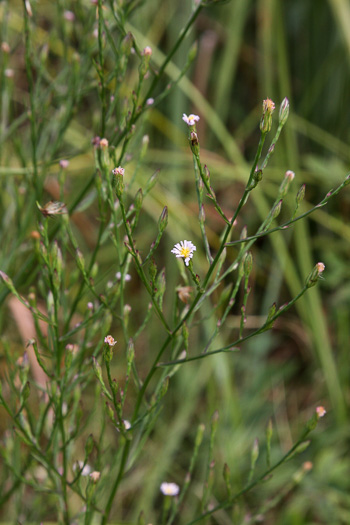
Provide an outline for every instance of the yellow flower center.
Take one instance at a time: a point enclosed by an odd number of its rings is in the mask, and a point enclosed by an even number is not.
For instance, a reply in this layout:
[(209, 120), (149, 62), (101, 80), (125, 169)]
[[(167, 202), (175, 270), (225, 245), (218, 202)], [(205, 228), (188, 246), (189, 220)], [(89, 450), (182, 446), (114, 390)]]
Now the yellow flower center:
[(182, 247), (181, 249), (181, 253), (182, 257), (186, 258), (190, 256), (191, 250), (187, 247)]

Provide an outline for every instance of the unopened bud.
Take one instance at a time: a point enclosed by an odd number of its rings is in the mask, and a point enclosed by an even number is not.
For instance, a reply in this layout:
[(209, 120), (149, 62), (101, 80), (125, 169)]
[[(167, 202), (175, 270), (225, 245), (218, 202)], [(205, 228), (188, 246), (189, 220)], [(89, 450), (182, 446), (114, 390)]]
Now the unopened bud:
[(250, 274), (252, 269), (253, 261), (253, 260), (251, 252), (248, 252), (246, 255), (244, 262), (244, 272), (246, 277), (249, 277)]
[(92, 482), (95, 484), (99, 481), (101, 475), (100, 472), (96, 471), (93, 471), (89, 476)]
[(253, 469), (255, 465), (259, 455), (259, 443), (257, 437), (254, 441), (254, 442), (251, 453), (251, 468)]
[(195, 446), (196, 448), (199, 447), (202, 441), (205, 429), (205, 425), (204, 424), (200, 424), (198, 427), (196, 436), (195, 441)]
[(271, 212), (271, 216), (273, 219), (277, 218), (281, 211), (282, 201), (283, 200), (279, 200), (279, 201), (273, 208)]
[(252, 179), (247, 189), (251, 191), (251, 190), (255, 188), (260, 181), (262, 180), (263, 172), (261, 169), (257, 169), (253, 174)]
[(197, 133), (193, 130), (190, 133), (190, 144), (191, 150), (194, 155), (199, 155), (200, 148), (199, 147), (199, 142)]
[(131, 32), (128, 32), (124, 38), (121, 43), (121, 49), (123, 56), (127, 56), (129, 55), (134, 44), (134, 38)]
[(279, 195), (283, 198), (285, 197), (289, 189), (290, 185), (294, 179), (295, 175), (294, 171), (288, 170), (285, 174), (284, 178), (280, 186), (279, 191)]
[(207, 166), (205, 164), (204, 169), (204, 177), (209, 186), (210, 186), (210, 172)]
[[(326, 411), (324, 407), (322, 406), (318, 406), (316, 409), (316, 414), (318, 419), (324, 417), (324, 416), (326, 413)], [(323, 263), (318, 263), (321, 264)]]
[(123, 178), (125, 170), (121, 167), (120, 166), (118, 167), (113, 169), (112, 172), (114, 174), (115, 178), (115, 184), (116, 194), (119, 199), (122, 197), (124, 190), (124, 182)]
[(320, 262), (315, 265), (315, 266), (310, 274), (306, 280), (306, 287), (309, 288), (314, 286), (317, 282), (321, 275), (325, 269), (325, 267), (324, 263)]
[(143, 199), (143, 195), (142, 188), (140, 188), (137, 192), (135, 198), (134, 205), (136, 210), (140, 210), (142, 205)]
[(168, 221), (168, 209), (166, 205), (163, 209), (158, 221), (158, 229), (161, 234), (165, 229), (167, 227)]
[(27, 381), (24, 386), (21, 393), (22, 395), (23, 401), (26, 401), (28, 398), (30, 394), (30, 385), (29, 381)]
[(267, 99), (263, 101), (263, 113), (260, 124), (260, 129), (262, 133), (266, 133), (270, 131), (271, 130), (272, 122), (272, 114), (275, 109), (275, 105), (273, 101), (271, 99), (267, 98)]
[(289, 114), (289, 101), (287, 97), (285, 97), (282, 102), (280, 107), (279, 114), (279, 122), (281, 126), (284, 126), (288, 118)]
[(302, 202), (305, 196), (305, 184), (303, 184), (300, 188), (296, 196), (296, 201), (298, 205)]

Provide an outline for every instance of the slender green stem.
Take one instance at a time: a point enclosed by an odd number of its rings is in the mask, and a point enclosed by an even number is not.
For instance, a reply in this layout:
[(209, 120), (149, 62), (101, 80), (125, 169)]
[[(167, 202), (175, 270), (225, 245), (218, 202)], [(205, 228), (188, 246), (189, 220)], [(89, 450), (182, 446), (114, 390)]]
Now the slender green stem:
[(266, 323), (258, 329), (248, 335), (244, 337), (241, 337), (236, 340), (228, 345), (213, 351), (200, 354), (186, 359), (180, 360), (176, 360), (168, 362), (163, 363), (159, 363), (158, 366), (172, 366), (178, 364), (184, 364), (193, 361), (205, 358), (212, 355), (222, 352), (229, 352), (235, 350), (237, 350), (237, 346), (250, 339), (262, 333), (271, 328), (272, 324), (276, 321), (276, 319), (293, 306), (301, 297), (308, 290), (308, 286), (305, 285), (298, 295), (293, 298), (290, 302), (283, 307), (273, 316), (268, 320), (268, 326)]
[(104, 137), (106, 129), (106, 114), (107, 110), (106, 95), (106, 90), (104, 78), (104, 66), (103, 43), (103, 19), (102, 0), (98, 0), (98, 37), (99, 59), (99, 69), (100, 67), (99, 75), (101, 86), (100, 96), (101, 98), (101, 108), (102, 112), (101, 117), (101, 136)]
[(142, 262), (140, 262), (135, 251), (134, 242), (130, 231), (130, 227), (127, 220), (124, 204), (122, 199), (119, 199), (120, 207), (125, 228), (128, 239), (133, 252), (132, 255), (136, 265), (138, 273), (151, 299), (158, 316), (169, 334), (171, 330), (156, 300), (155, 299), (146, 277), (144, 271), (142, 267)]
[(106, 525), (108, 522), (109, 516), (115, 496), (120, 483), (123, 477), (130, 449), (131, 441), (127, 440), (124, 446), (120, 466), (119, 471), (117, 477), (113, 486), (108, 500), (103, 515), (101, 522), (101, 525)]
[(197, 518), (186, 524), (188, 525), (192, 525), (212, 515), (219, 510), (224, 509), (231, 507), (238, 498), (245, 494), (249, 492), (256, 486), (260, 483), (268, 476), (273, 472), (281, 465), (286, 462), (299, 446), (305, 439), (311, 430), (307, 428), (302, 434), (298, 440), (284, 456), (270, 468), (266, 470), (266, 471), (244, 488), (240, 491), (236, 493), (233, 497), (226, 501), (216, 506), (210, 510), (204, 513)]
[(30, 105), (30, 118), (29, 116), (31, 131), (32, 152), (33, 172), (33, 183), (37, 193), (37, 199), (40, 199), (41, 191), (38, 185), (38, 176), (37, 153), (37, 141), (36, 116), (34, 94), (34, 83), (32, 69), (31, 51), (30, 49), (31, 45), (29, 21), (29, 16), (28, 14), (25, 0), (23, 0), (24, 16), (25, 53), (25, 57), (26, 71), (28, 82)]

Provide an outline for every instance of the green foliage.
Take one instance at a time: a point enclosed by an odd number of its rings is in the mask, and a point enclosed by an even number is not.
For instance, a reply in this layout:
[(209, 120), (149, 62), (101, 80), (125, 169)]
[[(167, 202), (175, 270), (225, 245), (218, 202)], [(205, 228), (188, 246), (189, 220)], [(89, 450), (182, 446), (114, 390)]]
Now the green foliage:
[[(316, 3), (258, 1), (226, 2), (213, 0), (188, 2), (116, 0), (39, 2), (6, 0), (0, 3), (2, 51), (0, 66), (0, 232), (1, 420), (0, 518), (5, 522), (106, 523), (268, 523), (275, 524), (350, 523), (348, 437), (349, 360), (348, 211), (348, 111), (338, 111), (336, 100), (349, 105), (348, 78), (337, 65), (347, 63), (350, 55), (347, 1)], [(195, 115), (180, 119), (191, 103)]]

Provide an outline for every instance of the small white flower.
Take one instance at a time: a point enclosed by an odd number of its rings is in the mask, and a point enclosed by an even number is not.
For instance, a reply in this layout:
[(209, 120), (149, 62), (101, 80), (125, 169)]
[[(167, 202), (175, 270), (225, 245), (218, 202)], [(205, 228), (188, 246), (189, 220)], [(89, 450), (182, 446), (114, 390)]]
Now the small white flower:
[[(124, 280), (125, 282), (129, 282), (131, 279), (131, 275), (129, 274), (125, 274), (124, 276)], [(121, 280), (121, 275), (122, 275), (120, 271), (119, 271), (115, 274), (117, 279), (117, 280)]]
[(194, 126), (196, 121), (197, 123), (200, 119), (200, 117), (196, 115), (192, 114), (191, 113), (188, 117), (186, 114), (183, 114), (182, 120), (188, 124), (190, 126)]
[(160, 487), (161, 492), (165, 495), (168, 496), (175, 496), (179, 494), (180, 488), (176, 483), (171, 483), (163, 482)]
[(74, 12), (67, 10), (65, 11), (64, 12), (64, 16), (65, 20), (69, 21), (73, 21), (75, 20), (75, 16)]
[(81, 475), (84, 476), (88, 476), (91, 472), (92, 470), (91, 465), (90, 467), (87, 463), (84, 467), (84, 462), (82, 461), (78, 461), (74, 464), (73, 469), (74, 471), (79, 470), (77, 469), (81, 470)]
[(108, 344), (109, 346), (113, 346), (118, 342), (110, 335), (109, 335), (104, 338), (104, 342)]
[(127, 420), (123, 420), (124, 426), (126, 430), (129, 430), (131, 427), (131, 423)]
[(171, 253), (174, 253), (178, 259), (180, 257), (185, 259), (185, 263), (188, 267), (190, 259), (193, 257), (193, 253), (196, 249), (196, 246), (190, 241), (185, 240), (178, 243), (177, 243), (171, 251)]
[(15, 73), (13, 69), (7, 68), (9, 69), (5, 69), (4, 72), (5, 77), (9, 78), (13, 78)]
[(152, 98), (148, 98), (146, 101), (146, 105), (149, 106), (153, 105), (154, 103), (154, 98), (150, 97)]

